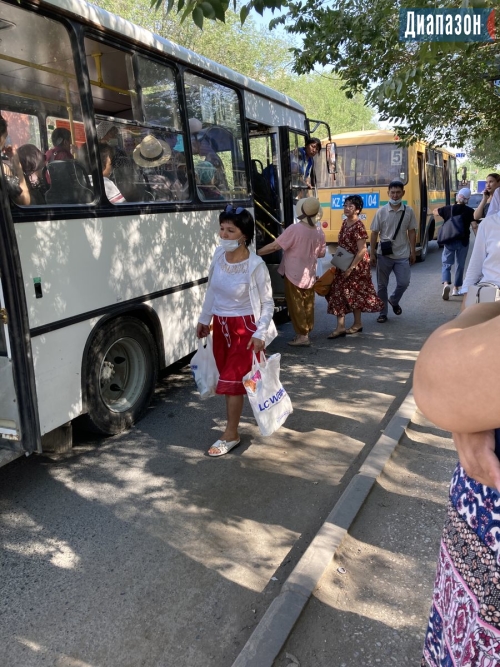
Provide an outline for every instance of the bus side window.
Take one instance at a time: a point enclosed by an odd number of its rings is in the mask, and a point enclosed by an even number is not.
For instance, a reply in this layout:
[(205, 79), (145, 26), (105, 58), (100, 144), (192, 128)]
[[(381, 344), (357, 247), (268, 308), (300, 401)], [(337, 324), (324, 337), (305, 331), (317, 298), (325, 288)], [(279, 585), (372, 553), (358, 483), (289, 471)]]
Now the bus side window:
[[(246, 176), (241, 126), (241, 116), (240, 105), (237, 93), (232, 89), (190, 73), (185, 73), (184, 78), (188, 111), (190, 137), (199, 198), (203, 200), (234, 199), (248, 197), (248, 182)], [(215, 169), (212, 180), (204, 188), (201, 179), (208, 179), (210, 170), (204, 163), (209, 162)]]
[[(59, 204), (86, 204), (95, 197), (87, 181), (83, 186), (89, 190), (82, 201), (76, 192), (72, 195), (63, 190), (72, 184), (80, 182), (80, 169), (86, 171), (81, 165), (75, 166), (71, 175), (63, 174), (64, 186), (58, 182), (60, 174), (47, 175), (43, 155), (53, 157), (63, 146), (48, 145), (45, 136), (50, 140), (56, 130), (56, 138), (62, 141), (69, 137), (64, 148), (66, 159), (75, 160), (78, 133), (81, 146), (86, 143), (71, 44), (66, 29), (58, 22), (24, 10), (14, 5), (2, 4), (2, 17), (9, 25), (9, 30), (3, 30), (0, 42), (0, 60), (16, 59), (17, 67), (2, 67), (0, 75), (0, 108), (6, 119), (13, 152), (18, 153), (28, 185), (30, 205)], [(41, 116), (47, 118), (47, 124), (53, 121), (53, 126), (42, 132), (38, 120)], [(14, 111), (22, 105), (26, 109), (33, 110), (31, 114)], [(39, 45), (39, 36), (43, 36), (44, 48), (27, 48)], [(50, 202), (46, 198), (50, 189), (53, 195)], [(47, 61), (46, 53), (50, 53), (50, 62)]]
[(141, 167), (149, 195), (156, 201), (189, 201), (191, 196), (187, 174), (185, 150), (185, 134), (181, 119), (181, 112), (177, 93), (175, 73), (172, 68), (138, 55), (137, 60), (139, 82), (144, 121), (155, 126), (144, 135), (144, 129), (141, 141), (134, 150), (133, 157), (136, 164)]

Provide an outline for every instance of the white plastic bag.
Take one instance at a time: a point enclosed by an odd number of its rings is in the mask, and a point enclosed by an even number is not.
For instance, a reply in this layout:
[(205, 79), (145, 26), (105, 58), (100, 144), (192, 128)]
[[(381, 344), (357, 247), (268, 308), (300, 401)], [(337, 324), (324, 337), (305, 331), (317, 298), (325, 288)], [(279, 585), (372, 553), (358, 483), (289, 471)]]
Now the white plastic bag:
[(254, 352), (251, 371), (242, 378), (256, 420), (262, 436), (269, 436), (279, 428), (293, 411), (290, 398), (280, 381), (280, 354), (275, 354), (266, 359), (262, 352), (260, 358), (260, 364)]
[(202, 399), (215, 395), (216, 388), (219, 378), (219, 374), (214, 357), (212, 336), (210, 335), (204, 339), (199, 339), (198, 350), (191, 359), (190, 367), (199, 392)]

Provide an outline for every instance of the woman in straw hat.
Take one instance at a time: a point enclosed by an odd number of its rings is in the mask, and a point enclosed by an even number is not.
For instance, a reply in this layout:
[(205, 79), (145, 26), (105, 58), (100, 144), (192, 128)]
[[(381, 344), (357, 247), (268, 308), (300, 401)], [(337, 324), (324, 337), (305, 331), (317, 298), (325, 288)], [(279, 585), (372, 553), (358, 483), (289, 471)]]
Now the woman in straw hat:
[(273, 242), (260, 249), (257, 254), (264, 255), (280, 250), (284, 251), (282, 260), (278, 270), (285, 280), (285, 294), (289, 312), (296, 335), (288, 344), (294, 346), (310, 346), (309, 335), (314, 325), (314, 305), (315, 293), (313, 287), (316, 280), (316, 269), (317, 259), (324, 256), (326, 252), (325, 234), (316, 224), (321, 210), (319, 199), (312, 197), (298, 200), (296, 208), (298, 223), (290, 226)]
[[(346, 271), (337, 271), (330, 292), (327, 297), (328, 305), (327, 312), (337, 316), (337, 327), (327, 338), (334, 339), (361, 332), (363, 328), (361, 318), (362, 312), (379, 312), (384, 305), (377, 295), (371, 277), (369, 256), (367, 251), (366, 242), (368, 235), (364, 225), (359, 216), (363, 207), (363, 202), (360, 196), (354, 195), (346, 198), (344, 204), (344, 213), (345, 217), (338, 238), (338, 244), (354, 255), (351, 264)], [(346, 330), (345, 323), (345, 314), (354, 313), (354, 321), (351, 327)]]
[(172, 189), (173, 184), (170, 180), (159, 168), (170, 161), (172, 153), (170, 146), (164, 141), (150, 134), (144, 137), (140, 144), (136, 147), (133, 153), (133, 160), (141, 168), (149, 189), (153, 195), (155, 200), (162, 201), (169, 201), (174, 199), (174, 193)]

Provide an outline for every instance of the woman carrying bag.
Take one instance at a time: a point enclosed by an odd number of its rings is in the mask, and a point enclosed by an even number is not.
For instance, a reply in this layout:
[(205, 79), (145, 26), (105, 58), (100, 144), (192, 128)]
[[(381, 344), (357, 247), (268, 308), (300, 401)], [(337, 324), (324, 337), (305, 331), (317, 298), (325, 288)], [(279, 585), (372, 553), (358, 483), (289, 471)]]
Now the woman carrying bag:
[[(327, 312), (337, 316), (337, 328), (328, 336), (329, 340), (344, 337), (348, 334), (357, 334), (363, 330), (361, 318), (362, 312), (379, 312), (383, 307), (383, 302), (378, 298), (371, 278), (370, 265), (370, 259), (367, 251), (366, 242), (368, 235), (363, 223), (359, 217), (363, 207), (363, 202), (360, 196), (354, 195), (346, 198), (344, 204), (344, 213), (345, 217), (339, 234), (338, 245), (352, 254), (353, 258), (349, 267), (343, 271), (338, 268), (327, 298), (328, 305)], [(348, 330), (345, 326), (345, 314), (354, 313), (354, 322)]]
[[(465, 264), (469, 248), (470, 228), (474, 218), (474, 210), (467, 205), (471, 193), (469, 188), (463, 188), (456, 194), (456, 204), (434, 209), (433, 213), (442, 217), (444, 222), (440, 232), (446, 231), (445, 225), (448, 224), (450, 237), (443, 242), (442, 265), (442, 281), (443, 287), (442, 296), (443, 300), (449, 300), (451, 285), (451, 269), (456, 260), (456, 266), (452, 296), (459, 296), (461, 293)], [(438, 234), (438, 243), (441, 238)]]
[(209, 270), (208, 285), (202, 310), (197, 327), (197, 338), (204, 338), (210, 335), (210, 324), (213, 318), (213, 351), (219, 374), (216, 393), (226, 395), (227, 423), (224, 432), (208, 451), (209, 456), (215, 457), (224, 455), (240, 443), (238, 428), (246, 392), (242, 379), (252, 368), (253, 352), (259, 353), (278, 335), (272, 318), (274, 313), (274, 303), (269, 273), (264, 261), (248, 248), (253, 240), (255, 224), (252, 216), (245, 208), (228, 206), (219, 216), (220, 230), (220, 245), (216, 250)]
[(325, 234), (316, 224), (321, 210), (319, 199), (312, 197), (298, 200), (296, 207), (298, 224), (291, 225), (273, 242), (265, 246), (258, 251), (258, 255), (265, 255), (280, 250), (284, 251), (282, 260), (278, 271), (285, 279), (285, 295), (290, 316), (296, 335), (288, 344), (292, 346), (310, 346), (309, 335), (314, 326), (314, 307), (317, 258), (325, 257), (326, 251)]

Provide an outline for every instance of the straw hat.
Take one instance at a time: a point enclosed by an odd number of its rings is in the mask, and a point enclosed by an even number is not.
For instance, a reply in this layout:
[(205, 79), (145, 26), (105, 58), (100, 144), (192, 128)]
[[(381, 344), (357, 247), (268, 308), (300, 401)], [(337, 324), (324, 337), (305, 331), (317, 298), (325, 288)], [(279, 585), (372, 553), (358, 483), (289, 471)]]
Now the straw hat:
[(296, 208), (296, 212), (297, 218), (301, 218), (305, 217), (312, 218), (321, 219), (322, 211), (320, 202), (317, 198), (313, 197), (309, 197), (301, 199), (297, 202)]
[(140, 167), (155, 167), (168, 162), (171, 156), (171, 148), (165, 141), (158, 139), (152, 135), (147, 135), (135, 149), (133, 153), (133, 159)]

